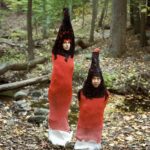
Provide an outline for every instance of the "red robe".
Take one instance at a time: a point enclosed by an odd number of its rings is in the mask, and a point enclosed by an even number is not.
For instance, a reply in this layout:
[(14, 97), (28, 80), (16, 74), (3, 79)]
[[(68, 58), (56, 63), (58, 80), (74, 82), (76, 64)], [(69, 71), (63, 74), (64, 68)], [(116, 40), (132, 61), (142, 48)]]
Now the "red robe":
[(69, 57), (67, 61), (65, 61), (65, 57), (61, 55), (57, 55), (57, 59), (54, 60), (54, 56), (52, 56), (53, 70), (52, 68), (51, 82), (49, 88), (48, 95), (50, 107), (49, 120), (49, 126), (51, 129), (64, 131), (68, 131), (70, 130), (68, 122), (68, 113), (71, 102), (72, 96), (72, 81), (74, 66), (74, 62), (73, 58)]
[(77, 139), (81, 141), (83, 140), (86, 141), (94, 141), (98, 143), (102, 142), (101, 141), (101, 139), (103, 124), (103, 119), (104, 111), (107, 101), (105, 98), (106, 97), (98, 98), (92, 98), (92, 100), (85, 97), (81, 91), (80, 93), (79, 110), (80, 110), (78, 122), (76, 136)]

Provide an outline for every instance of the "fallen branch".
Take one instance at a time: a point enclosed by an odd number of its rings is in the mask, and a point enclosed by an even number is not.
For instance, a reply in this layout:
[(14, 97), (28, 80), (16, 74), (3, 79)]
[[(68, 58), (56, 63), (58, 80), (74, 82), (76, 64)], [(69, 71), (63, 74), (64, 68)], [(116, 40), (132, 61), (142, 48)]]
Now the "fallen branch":
[(32, 68), (36, 67), (37, 64), (39, 64), (43, 63), (47, 61), (47, 58), (38, 58), (40, 59), (36, 59), (30, 62), (28, 62), (21, 64), (1, 64), (0, 67), (0, 75), (1, 75), (8, 71), (9, 70), (13, 71), (26, 70), (30, 70)]
[(31, 85), (44, 82), (48, 82), (49, 80), (49, 75), (43, 75), (45, 76), (37, 77), (21, 81), (13, 82), (14, 83), (9, 83), (1, 85), (0, 86), (0, 91), (5, 91), (9, 90), (16, 89), (30, 85)]
[(13, 47), (17, 46), (15, 47), (22, 47), (20, 45), (22, 44), (18, 44), (14, 43), (11, 41), (10, 40), (1, 38), (0, 40), (0, 44), (3, 44), (4, 43)]
[(82, 48), (83, 49), (85, 49), (91, 46), (96, 44), (97, 43), (98, 43), (102, 40), (95, 40), (94, 42), (90, 42), (86, 40), (80, 38), (78, 39), (77, 39), (75, 44), (77, 45), (75, 46), (78, 46)]

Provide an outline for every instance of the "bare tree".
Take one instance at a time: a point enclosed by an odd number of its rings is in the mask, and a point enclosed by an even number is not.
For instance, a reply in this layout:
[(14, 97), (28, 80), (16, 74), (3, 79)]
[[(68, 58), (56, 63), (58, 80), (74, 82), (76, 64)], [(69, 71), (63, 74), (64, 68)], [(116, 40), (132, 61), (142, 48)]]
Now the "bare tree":
[(93, 0), (92, 3), (93, 4), (92, 9), (92, 19), (91, 23), (90, 36), (89, 41), (92, 42), (94, 41), (94, 34), (95, 24), (97, 16), (98, 0)]
[(109, 2), (109, 0), (105, 0), (104, 3), (104, 4), (101, 14), (98, 24), (98, 27), (102, 27), (103, 23), (103, 21), (105, 14), (106, 14)]
[(111, 40), (110, 51), (110, 55), (115, 56), (113, 57), (118, 57), (123, 53), (125, 52), (126, 47), (125, 42), (126, 44), (126, 28), (127, 12), (127, 0), (113, 0), (112, 3), (112, 17), (111, 34)]
[(142, 47), (146, 46), (147, 44), (146, 29), (146, 22), (147, 16), (146, 12), (147, 14), (146, 9), (147, 11), (146, 6), (146, 0), (141, 0), (141, 8), (140, 13), (141, 11), (140, 15), (141, 13), (141, 21), (140, 28), (141, 26), (140, 31), (140, 42)]
[(42, 1), (43, 11), (43, 38), (47, 38), (48, 34), (47, 36), (47, 22), (46, 9), (46, 5), (47, 1), (45, 0)]
[(85, 17), (85, 6), (86, 0), (82, 0), (82, 29), (84, 27)]
[(130, 0), (130, 19), (131, 25), (132, 25), (134, 29), (134, 33), (136, 34), (140, 33), (140, 7), (139, 9), (140, 5), (139, 1), (141, 0)]
[(147, 26), (150, 26), (150, 4), (150, 0), (147, 0), (147, 8), (149, 8), (148, 10), (147, 21)]
[(33, 45), (32, 30), (32, 0), (28, 0), (28, 4), (27, 19), (27, 27), (28, 41), (28, 50), (27, 48), (28, 54), (28, 58), (29, 60), (33, 60), (34, 58)]

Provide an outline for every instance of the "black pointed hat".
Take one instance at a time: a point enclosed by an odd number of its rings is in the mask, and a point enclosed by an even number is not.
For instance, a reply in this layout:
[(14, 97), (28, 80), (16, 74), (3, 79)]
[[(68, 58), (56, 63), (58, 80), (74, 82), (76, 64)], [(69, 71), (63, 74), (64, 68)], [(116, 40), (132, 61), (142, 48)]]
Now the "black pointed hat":
[(92, 53), (92, 60), (91, 65), (89, 70), (89, 74), (91, 74), (93, 76), (101, 76), (101, 71), (99, 63), (99, 53), (100, 49), (98, 48), (94, 49), (94, 51)]
[[(65, 53), (73, 58), (74, 54), (75, 44), (74, 38), (74, 34), (72, 26), (70, 19), (69, 10), (68, 8), (64, 8), (63, 11), (63, 19), (60, 27), (58, 33), (55, 43), (53, 47), (52, 52), (54, 55), (56, 59), (57, 55), (58, 54), (63, 55)], [(65, 39), (70, 41), (71, 42), (71, 46), (69, 51), (67, 51), (67, 52), (63, 50), (63, 46), (62, 45)]]
[[(98, 48), (96, 48), (92, 53), (92, 59), (90, 68), (88, 74), (87, 78), (84, 83), (83, 90), (83, 94), (88, 98), (95, 98), (104, 96), (106, 88), (105, 87), (104, 81), (103, 78), (101, 69), (99, 63), (99, 53), (100, 49)], [(92, 80), (93, 76), (95, 76), (100, 77), (101, 81), (101, 82), (98, 88), (94, 88), (92, 84)]]

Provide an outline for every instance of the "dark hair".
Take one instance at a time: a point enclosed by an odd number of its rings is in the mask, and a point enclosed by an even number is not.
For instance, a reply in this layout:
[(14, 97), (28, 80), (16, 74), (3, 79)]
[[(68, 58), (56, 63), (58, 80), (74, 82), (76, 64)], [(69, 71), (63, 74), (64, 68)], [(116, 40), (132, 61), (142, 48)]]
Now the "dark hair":
[[(101, 72), (98, 73), (100, 74), (93, 74), (89, 72), (88, 76), (85, 82), (84, 83), (83, 90), (82, 88), (83, 94), (84, 96), (90, 99), (95, 98), (99, 98), (105, 96), (106, 92), (106, 88), (105, 86), (103, 77)], [(101, 81), (100, 85), (96, 88), (92, 85), (92, 78), (95, 76), (100, 77)]]

